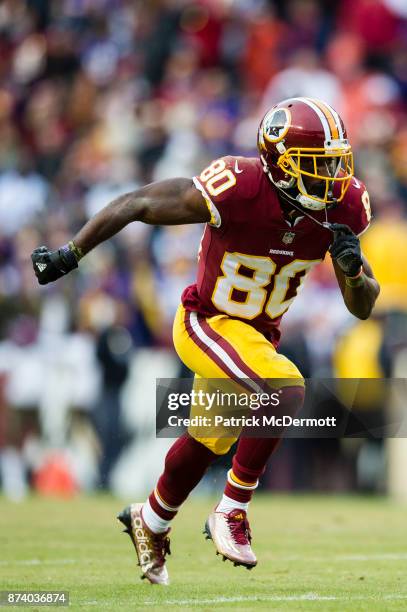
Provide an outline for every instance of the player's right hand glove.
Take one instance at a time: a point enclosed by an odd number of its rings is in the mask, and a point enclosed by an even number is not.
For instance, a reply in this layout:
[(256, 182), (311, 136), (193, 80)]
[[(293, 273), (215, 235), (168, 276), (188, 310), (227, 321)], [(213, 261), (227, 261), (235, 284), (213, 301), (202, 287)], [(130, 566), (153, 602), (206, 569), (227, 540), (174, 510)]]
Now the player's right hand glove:
[(337, 263), (345, 275), (345, 276), (352, 277), (357, 275), (360, 270), (363, 263), (362, 258), (359, 238), (353, 233), (349, 226), (342, 224), (332, 223), (330, 227), (334, 234), (334, 240), (329, 250), (332, 257)]
[(45, 246), (38, 247), (33, 252), (31, 257), (35, 274), (38, 280), (39, 284), (44, 285), (54, 281), (65, 275), (74, 269), (78, 267), (78, 261), (69, 244), (63, 246), (57, 250), (51, 251)]

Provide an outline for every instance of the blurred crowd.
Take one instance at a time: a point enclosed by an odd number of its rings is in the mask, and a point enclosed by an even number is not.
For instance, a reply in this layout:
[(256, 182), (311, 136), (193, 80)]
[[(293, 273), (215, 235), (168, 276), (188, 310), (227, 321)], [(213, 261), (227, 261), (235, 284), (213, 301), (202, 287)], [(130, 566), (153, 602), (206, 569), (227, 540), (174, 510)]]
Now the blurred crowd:
[[(261, 116), (271, 104), (289, 96), (304, 95), (325, 99), (342, 114), (355, 153), (356, 175), (367, 184), (374, 216), (371, 228), (363, 239), (363, 248), (383, 286), (375, 319), (356, 325), (341, 302), (329, 261), (319, 266), (285, 319), (282, 349), (300, 365), (305, 376), (391, 376), (395, 355), (407, 346), (407, 49), (407, 3), (403, 0), (142, 0), (2, 0), (0, 10), (0, 373), (0, 448), (19, 448), (36, 425), (26, 420), (24, 426), (7, 417), (13, 408), (53, 410), (56, 403), (82, 411), (98, 403), (107, 405), (95, 420), (103, 445), (115, 427), (114, 447), (100, 451), (110, 457), (102, 482), (121, 450), (118, 418), (121, 388), (132, 371), (131, 360), (140, 350), (171, 352), (171, 325), (182, 289), (193, 281), (202, 226), (159, 228), (134, 224), (87, 256), (78, 271), (55, 285), (40, 289), (31, 270), (30, 252), (40, 244), (55, 248), (67, 242), (84, 222), (114, 197), (149, 182), (176, 176), (192, 177), (212, 160), (225, 154), (256, 155), (256, 131)], [(60, 444), (58, 422), (49, 427), (49, 418), (39, 426), (54, 446)], [(60, 379), (69, 370), (64, 389)], [(185, 374), (176, 361), (175, 373)]]

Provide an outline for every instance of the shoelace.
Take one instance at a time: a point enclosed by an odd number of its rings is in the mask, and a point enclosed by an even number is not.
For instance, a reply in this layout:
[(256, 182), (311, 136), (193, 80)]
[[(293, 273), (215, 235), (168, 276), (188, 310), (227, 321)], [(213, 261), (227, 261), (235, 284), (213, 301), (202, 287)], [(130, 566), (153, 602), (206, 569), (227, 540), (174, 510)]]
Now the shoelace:
[(171, 556), (170, 543), (170, 539), (166, 536), (161, 535), (163, 534), (158, 534), (151, 537), (151, 543), (157, 560), (154, 566), (157, 567), (161, 567), (165, 562), (165, 558), (167, 554)]
[(230, 531), (235, 543), (242, 545), (246, 545), (250, 544), (251, 540), (251, 532), (249, 524), (247, 518), (243, 519), (237, 520), (232, 516), (228, 516), (227, 519)]

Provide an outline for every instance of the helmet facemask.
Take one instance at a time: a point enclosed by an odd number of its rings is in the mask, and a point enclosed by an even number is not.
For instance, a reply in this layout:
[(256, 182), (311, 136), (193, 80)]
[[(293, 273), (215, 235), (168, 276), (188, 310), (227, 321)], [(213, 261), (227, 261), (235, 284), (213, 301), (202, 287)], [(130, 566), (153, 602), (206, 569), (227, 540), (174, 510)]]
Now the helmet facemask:
[[(284, 151), (277, 160), (277, 165), (283, 172), (295, 181), (290, 181), (290, 187), (295, 187), (298, 192), (296, 199), (303, 206), (312, 210), (320, 210), (332, 204), (342, 200), (347, 190), (354, 172), (353, 155), (349, 144), (345, 144), (340, 148), (328, 148), (324, 149), (308, 148), (291, 148)], [(279, 188), (287, 189), (282, 184)], [(280, 144), (278, 148), (285, 148)]]

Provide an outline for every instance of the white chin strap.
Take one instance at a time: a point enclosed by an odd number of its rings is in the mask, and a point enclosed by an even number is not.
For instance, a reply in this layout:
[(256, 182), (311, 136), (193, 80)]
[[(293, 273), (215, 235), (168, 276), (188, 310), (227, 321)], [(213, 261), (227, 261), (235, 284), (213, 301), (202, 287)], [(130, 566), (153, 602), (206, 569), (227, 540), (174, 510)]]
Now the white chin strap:
[(326, 208), (326, 204), (324, 202), (320, 202), (312, 199), (302, 194), (298, 194), (300, 195), (297, 195), (296, 200), (304, 207), (310, 210), (318, 211), (322, 210)]
[[(327, 203), (316, 200), (301, 193), (299, 193), (295, 199), (304, 207), (310, 210), (318, 211), (325, 209)], [(300, 176), (299, 180), (304, 191), (306, 191)]]
[[(295, 178), (291, 177), (289, 181), (279, 180), (281, 181), (275, 181), (270, 171), (267, 163), (264, 157), (261, 154), (260, 157), (263, 166), (263, 170), (267, 175), (270, 180), (278, 189), (282, 190), (289, 199), (296, 201), (302, 206), (310, 210), (317, 211), (324, 210), (326, 207), (326, 203), (315, 200), (307, 196), (300, 193), (294, 198), (285, 192), (286, 190), (294, 186), (295, 182)], [(304, 192), (305, 188), (303, 184)], [(301, 178), (299, 180), (303, 181)]]
[[(318, 211), (326, 208), (326, 203), (314, 199), (300, 192), (296, 197), (296, 200), (304, 207), (310, 210)], [(300, 186), (304, 192), (307, 192), (301, 174), (297, 180)]]

